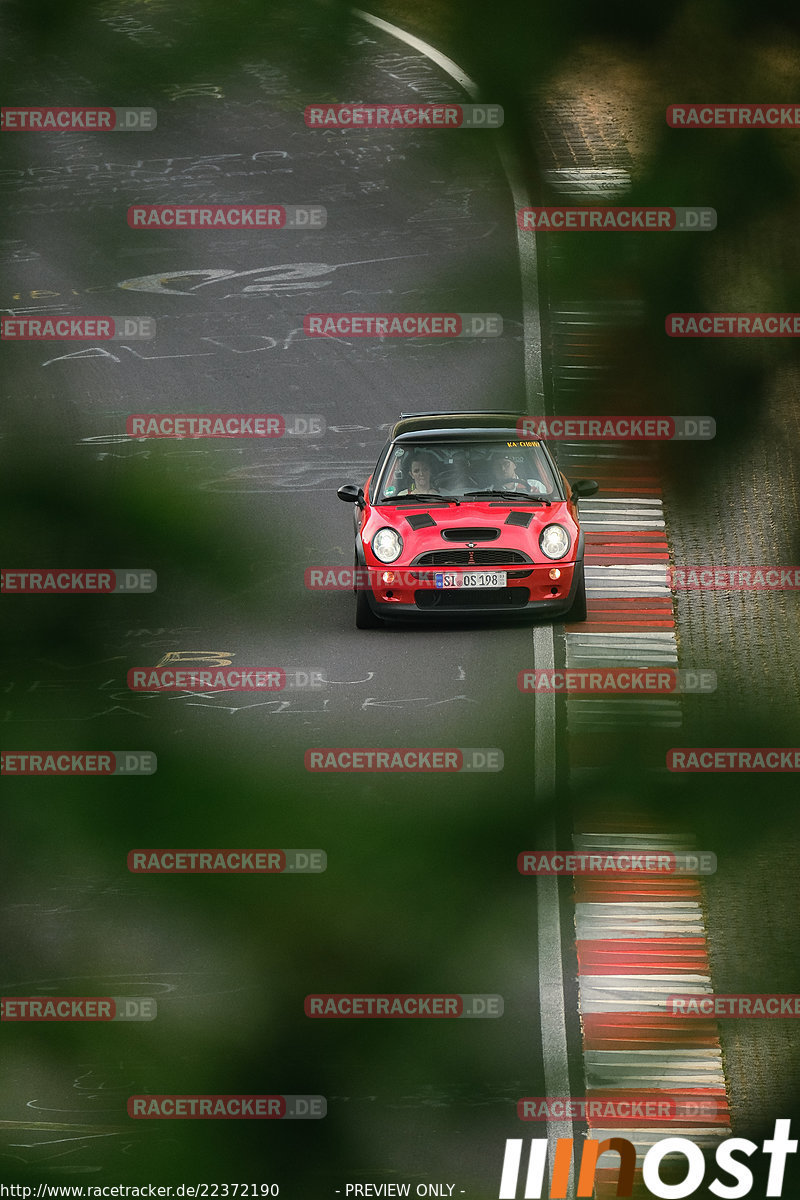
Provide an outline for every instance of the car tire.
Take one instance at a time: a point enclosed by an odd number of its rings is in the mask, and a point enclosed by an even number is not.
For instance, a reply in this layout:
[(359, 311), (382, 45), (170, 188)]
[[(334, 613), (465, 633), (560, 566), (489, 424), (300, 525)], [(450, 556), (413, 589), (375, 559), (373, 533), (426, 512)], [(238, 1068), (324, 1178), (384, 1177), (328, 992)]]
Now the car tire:
[(577, 582), (576, 592), (573, 603), (569, 610), (565, 613), (562, 619), (565, 623), (575, 623), (587, 621), (587, 604), (585, 579), (583, 562), (576, 568)]
[(361, 630), (368, 629), (377, 629), (381, 627), (383, 623), (381, 619), (374, 613), (369, 604), (365, 590), (358, 590), (356, 600), (356, 627)]
[[(365, 589), (353, 588), (356, 598), (356, 629), (376, 629), (381, 627), (383, 623), (381, 619), (375, 615), (369, 604)], [(359, 570), (361, 565), (356, 552), (354, 561), (355, 571)]]

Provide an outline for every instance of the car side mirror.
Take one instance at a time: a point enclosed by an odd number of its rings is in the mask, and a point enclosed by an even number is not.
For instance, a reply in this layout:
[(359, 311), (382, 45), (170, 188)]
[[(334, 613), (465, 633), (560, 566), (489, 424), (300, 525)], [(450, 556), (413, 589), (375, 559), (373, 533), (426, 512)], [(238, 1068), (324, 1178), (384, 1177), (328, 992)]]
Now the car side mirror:
[(362, 510), (365, 506), (365, 501), (363, 489), (353, 484), (346, 484), (341, 486), (337, 490), (337, 495), (339, 499), (345, 502), (358, 504)]
[(590, 497), (594, 495), (598, 492), (599, 488), (597, 481), (590, 479), (579, 479), (572, 483), (571, 500)]

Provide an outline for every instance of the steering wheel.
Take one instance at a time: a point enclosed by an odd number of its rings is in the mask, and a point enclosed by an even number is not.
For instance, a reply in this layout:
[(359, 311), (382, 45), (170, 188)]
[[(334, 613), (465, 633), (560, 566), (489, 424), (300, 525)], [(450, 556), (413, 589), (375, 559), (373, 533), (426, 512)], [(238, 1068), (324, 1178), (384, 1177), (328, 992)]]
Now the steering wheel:
[(442, 491), (467, 490), (475, 489), (479, 486), (472, 476), (456, 467), (449, 467), (437, 473), (436, 481), (437, 485)]

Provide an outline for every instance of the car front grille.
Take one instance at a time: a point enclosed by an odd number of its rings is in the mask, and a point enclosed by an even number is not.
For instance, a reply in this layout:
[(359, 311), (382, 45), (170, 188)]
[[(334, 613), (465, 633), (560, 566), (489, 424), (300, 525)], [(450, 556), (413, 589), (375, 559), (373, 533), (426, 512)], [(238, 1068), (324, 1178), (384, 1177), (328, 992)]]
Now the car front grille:
[(411, 565), (428, 566), (496, 566), (530, 563), (533, 561), (522, 551), (511, 549), (477, 549), (472, 550), (468, 549), (457, 549), (425, 552), (417, 557)]

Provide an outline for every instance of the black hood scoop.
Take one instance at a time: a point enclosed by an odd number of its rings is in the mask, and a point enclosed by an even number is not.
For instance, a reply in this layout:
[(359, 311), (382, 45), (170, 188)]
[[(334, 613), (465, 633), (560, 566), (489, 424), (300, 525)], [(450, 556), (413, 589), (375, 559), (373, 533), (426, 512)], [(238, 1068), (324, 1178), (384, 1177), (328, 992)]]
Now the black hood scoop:
[(412, 529), (416, 530), (428, 527), (436, 527), (436, 522), (428, 513), (406, 514), (405, 519)]
[(530, 524), (534, 514), (530, 512), (515, 511), (511, 511), (506, 519), (505, 525), (516, 526), (527, 528)]

